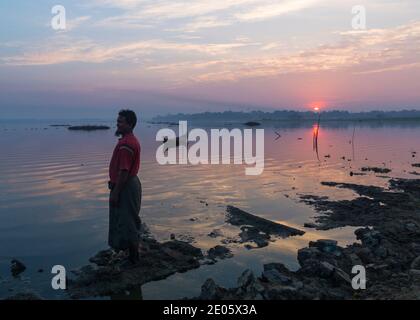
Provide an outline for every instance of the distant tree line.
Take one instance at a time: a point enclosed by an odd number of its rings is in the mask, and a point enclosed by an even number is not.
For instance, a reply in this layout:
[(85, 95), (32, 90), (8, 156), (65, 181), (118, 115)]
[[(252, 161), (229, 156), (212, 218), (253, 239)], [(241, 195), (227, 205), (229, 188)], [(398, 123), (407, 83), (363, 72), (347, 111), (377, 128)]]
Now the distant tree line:
[[(314, 120), (318, 119), (319, 113), (310, 111), (275, 110), (271, 112), (257, 111), (245, 112), (235, 111), (213, 112), (207, 112), (191, 114), (180, 113), (157, 116), (152, 120), (155, 122), (163, 122), (183, 120), (210, 121), (230, 121), (235, 122), (242, 121), (279, 121), (283, 120), (296, 121)], [(352, 112), (346, 111), (333, 110), (329, 111), (321, 112), (321, 117), (322, 121), (361, 120), (420, 120), (420, 110), (385, 111)]]

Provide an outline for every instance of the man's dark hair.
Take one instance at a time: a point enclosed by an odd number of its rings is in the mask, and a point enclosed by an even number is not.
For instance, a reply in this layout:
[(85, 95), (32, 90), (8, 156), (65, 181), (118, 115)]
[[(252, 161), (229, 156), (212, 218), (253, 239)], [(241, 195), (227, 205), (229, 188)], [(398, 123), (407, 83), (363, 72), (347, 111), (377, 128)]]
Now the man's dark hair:
[(122, 109), (124, 110), (120, 110), (118, 115), (124, 117), (129, 125), (134, 129), (136, 125), (137, 121), (137, 117), (134, 111), (127, 109)]

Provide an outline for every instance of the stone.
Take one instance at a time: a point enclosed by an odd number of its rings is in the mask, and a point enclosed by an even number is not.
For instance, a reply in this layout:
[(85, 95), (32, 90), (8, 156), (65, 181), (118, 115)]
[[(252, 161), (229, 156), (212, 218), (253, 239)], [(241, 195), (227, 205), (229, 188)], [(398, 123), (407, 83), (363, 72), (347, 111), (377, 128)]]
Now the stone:
[(309, 244), (309, 247), (315, 247), (321, 250), (322, 252), (336, 254), (334, 255), (340, 256), (341, 254), (340, 248), (337, 245), (337, 241), (333, 240), (325, 239), (320, 239), (314, 242), (312, 240)]
[(233, 255), (229, 249), (225, 247), (220, 245), (216, 245), (216, 246), (208, 250), (208, 257), (211, 259), (221, 258), (219, 259), (229, 258), (233, 256)]
[(420, 270), (420, 256), (419, 256), (413, 260), (411, 264), (411, 269), (413, 269)]
[(218, 296), (219, 290), (220, 292), (219, 288), (213, 279), (210, 278), (205, 281), (206, 282), (202, 285), (200, 299), (207, 300), (212, 300), (217, 298)]
[(354, 265), (362, 265), (362, 262), (358, 255), (354, 253), (350, 253), (352, 254), (349, 254), (349, 258), (353, 266)]
[(304, 266), (306, 261), (308, 260), (317, 259), (321, 256), (321, 252), (315, 247), (307, 247), (298, 250), (298, 260), (300, 265), (303, 266)]
[(214, 238), (218, 237), (223, 236), (223, 235), (220, 229), (215, 229), (209, 233), (208, 236)]
[(6, 298), (5, 300), (43, 300), (41, 297), (34, 293), (30, 292), (26, 292), (24, 293), (18, 293), (12, 296)]
[(289, 277), (280, 273), (278, 270), (274, 269), (270, 269), (263, 272), (262, 277), (264, 280), (270, 283), (288, 284), (292, 283), (292, 279)]
[(375, 254), (380, 257), (382, 258), (386, 258), (388, 255), (388, 251), (384, 246), (380, 246), (375, 250)]
[(370, 247), (374, 247), (380, 244), (381, 237), (379, 232), (368, 227), (365, 228), (361, 228), (356, 230), (355, 232), (357, 239), (361, 240), (363, 244)]
[(415, 232), (419, 229), (417, 225), (416, 224), (411, 222), (412, 223), (407, 223), (405, 226), (406, 229), (411, 232)]
[(17, 277), (20, 274), (26, 270), (26, 266), (23, 263), (16, 259), (13, 259), (11, 262), (11, 267), (10, 267), (13, 277)]
[(411, 269), (409, 272), (410, 276), (414, 279), (413, 280), (417, 282), (420, 281), (420, 270), (415, 269)]
[(304, 223), (304, 227), (307, 228), (317, 228), (317, 224), (315, 223)]
[(239, 278), (238, 281), (238, 287), (245, 288), (249, 286), (255, 282), (255, 277), (252, 271), (248, 269), (246, 270), (245, 270)]
[(320, 264), (321, 267), (324, 272), (327, 275), (335, 277), (333, 278), (339, 281), (343, 281), (347, 283), (351, 283), (351, 280), (349, 275), (341, 269), (332, 265), (329, 263), (325, 261), (322, 261)]

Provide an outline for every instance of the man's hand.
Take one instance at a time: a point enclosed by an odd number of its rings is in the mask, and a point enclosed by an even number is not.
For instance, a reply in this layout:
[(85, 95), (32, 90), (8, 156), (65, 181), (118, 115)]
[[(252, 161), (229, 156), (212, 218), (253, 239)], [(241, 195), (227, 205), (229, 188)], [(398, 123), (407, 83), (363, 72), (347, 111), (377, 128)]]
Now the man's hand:
[(112, 191), (110, 195), (110, 206), (113, 207), (118, 207), (119, 199), (119, 194), (117, 192), (113, 191)]
[(118, 179), (116, 184), (110, 195), (110, 206), (113, 207), (118, 207), (119, 205), (119, 197), (120, 193), (124, 187), (125, 184), (128, 179), (128, 170), (121, 170), (119, 173)]

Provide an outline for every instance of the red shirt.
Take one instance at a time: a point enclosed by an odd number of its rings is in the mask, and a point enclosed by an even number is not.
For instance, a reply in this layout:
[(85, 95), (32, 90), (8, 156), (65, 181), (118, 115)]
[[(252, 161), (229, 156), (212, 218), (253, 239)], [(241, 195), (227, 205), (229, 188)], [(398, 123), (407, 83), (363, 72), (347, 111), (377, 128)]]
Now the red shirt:
[(140, 155), (141, 147), (139, 142), (133, 133), (129, 133), (120, 138), (118, 143), (115, 148), (113, 152), (112, 158), (109, 167), (109, 176), (111, 183), (116, 183), (118, 179), (119, 173), (121, 170), (125, 170), (129, 171), (129, 176), (137, 176), (140, 166)]

